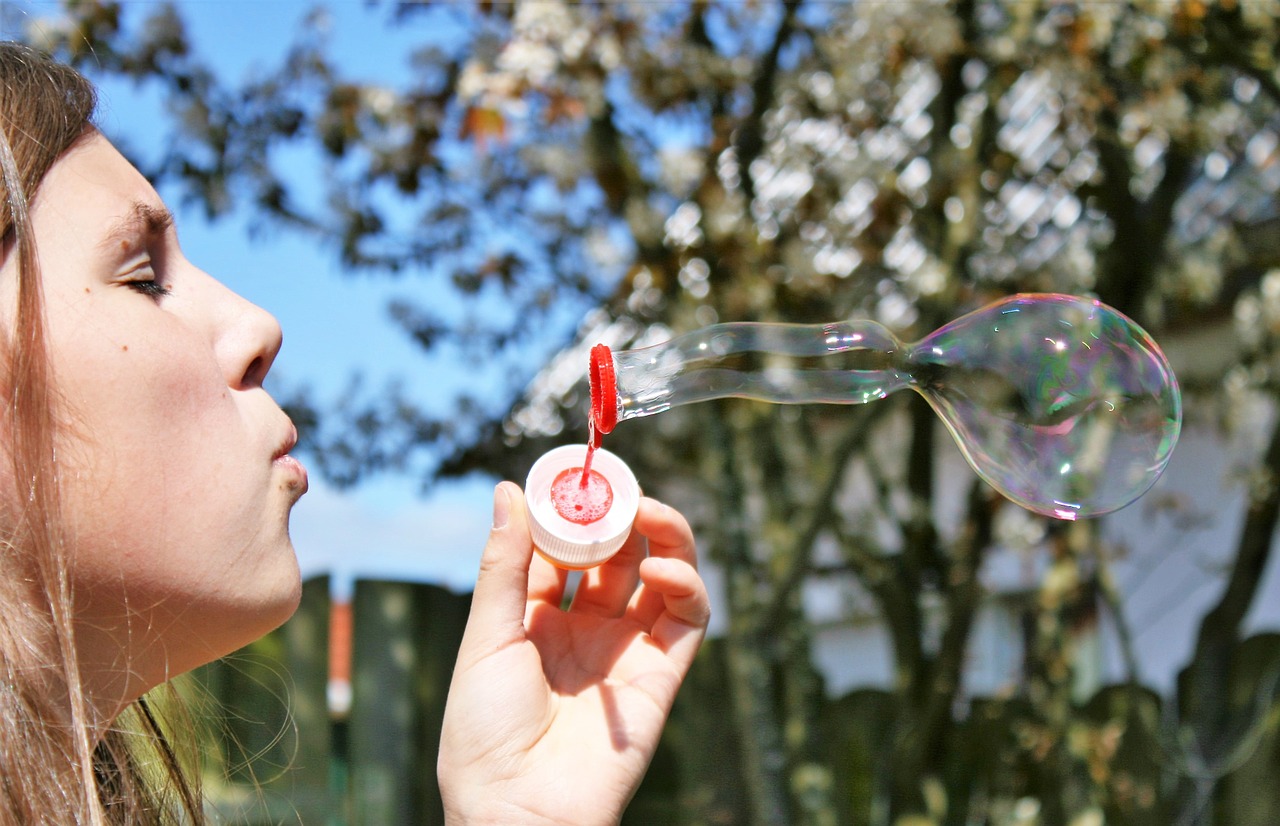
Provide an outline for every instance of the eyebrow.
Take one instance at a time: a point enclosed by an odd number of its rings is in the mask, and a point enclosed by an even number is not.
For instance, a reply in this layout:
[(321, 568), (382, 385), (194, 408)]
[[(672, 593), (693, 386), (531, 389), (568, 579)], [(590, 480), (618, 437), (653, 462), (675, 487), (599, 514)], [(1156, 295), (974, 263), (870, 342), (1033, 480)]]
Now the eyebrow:
[(168, 209), (140, 201), (134, 201), (126, 215), (113, 225), (103, 238), (100, 246), (111, 247), (118, 243), (136, 238), (140, 234), (150, 238), (161, 235), (174, 225), (176, 219)]

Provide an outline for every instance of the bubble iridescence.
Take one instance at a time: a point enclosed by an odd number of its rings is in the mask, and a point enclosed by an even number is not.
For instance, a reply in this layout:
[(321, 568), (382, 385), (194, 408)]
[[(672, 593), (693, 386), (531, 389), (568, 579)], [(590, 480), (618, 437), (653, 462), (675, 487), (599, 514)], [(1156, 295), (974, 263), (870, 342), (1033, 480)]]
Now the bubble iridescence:
[(950, 322), (910, 348), (906, 358), (913, 388), (924, 395), (942, 418), (975, 471), (1010, 499), (1035, 512), (1063, 519), (1100, 515), (1121, 508), (1146, 492), (1163, 471), (1177, 442), (1181, 421), (1181, 398), (1176, 379), (1158, 345), (1129, 318), (1096, 300), (1055, 294), (1015, 296)]

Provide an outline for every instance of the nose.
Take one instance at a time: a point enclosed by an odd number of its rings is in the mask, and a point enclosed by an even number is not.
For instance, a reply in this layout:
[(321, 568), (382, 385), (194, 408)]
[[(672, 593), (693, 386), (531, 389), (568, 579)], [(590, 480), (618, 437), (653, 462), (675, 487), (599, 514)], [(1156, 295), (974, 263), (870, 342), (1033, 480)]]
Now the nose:
[(281, 347), (283, 334), (280, 325), (273, 315), (218, 283), (221, 296), (219, 317), (220, 321), (216, 344), (217, 355), (229, 387), (233, 389), (249, 389), (261, 386)]

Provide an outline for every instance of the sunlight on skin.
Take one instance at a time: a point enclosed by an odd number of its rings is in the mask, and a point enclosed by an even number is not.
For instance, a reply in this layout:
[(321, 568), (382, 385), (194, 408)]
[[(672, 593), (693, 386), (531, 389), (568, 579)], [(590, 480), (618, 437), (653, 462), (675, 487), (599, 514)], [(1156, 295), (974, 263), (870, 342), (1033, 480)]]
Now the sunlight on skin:
[(584, 573), (568, 610), (561, 609), (569, 574), (533, 554), (519, 486), (503, 482), (495, 492), (495, 516), (449, 696), (441, 744), (439, 774), (447, 813), (480, 816), (467, 822), (545, 822), (616, 823), (648, 766), (677, 690), (700, 645), (709, 617), (707, 591), (697, 574), (693, 538), (686, 521), (672, 509), (648, 498), (642, 501), (632, 535), (613, 559)]

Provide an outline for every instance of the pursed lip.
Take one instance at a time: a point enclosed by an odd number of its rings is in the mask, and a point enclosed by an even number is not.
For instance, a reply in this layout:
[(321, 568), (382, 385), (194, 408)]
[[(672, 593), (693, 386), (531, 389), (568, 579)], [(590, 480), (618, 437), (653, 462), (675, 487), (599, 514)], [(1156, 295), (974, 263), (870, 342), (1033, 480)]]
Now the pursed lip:
[(273, 461), (280, 459), (287, 455), (297, 443), (298, 437), (296, 426), (291, 423), (289, 425), (289, 432), (273, 455)]
[(297, 491), (298, 496), (306, 492), (308, 485), (307, 472), (305, 466), (288, 452), (297, 444), (297, 428), (290, 424), (290, 431), (286, 438), (282, 441), (273, 458), (273, 465), (280, 467), (296, 477), (296, 481), (290, 483), (289, 487)]

